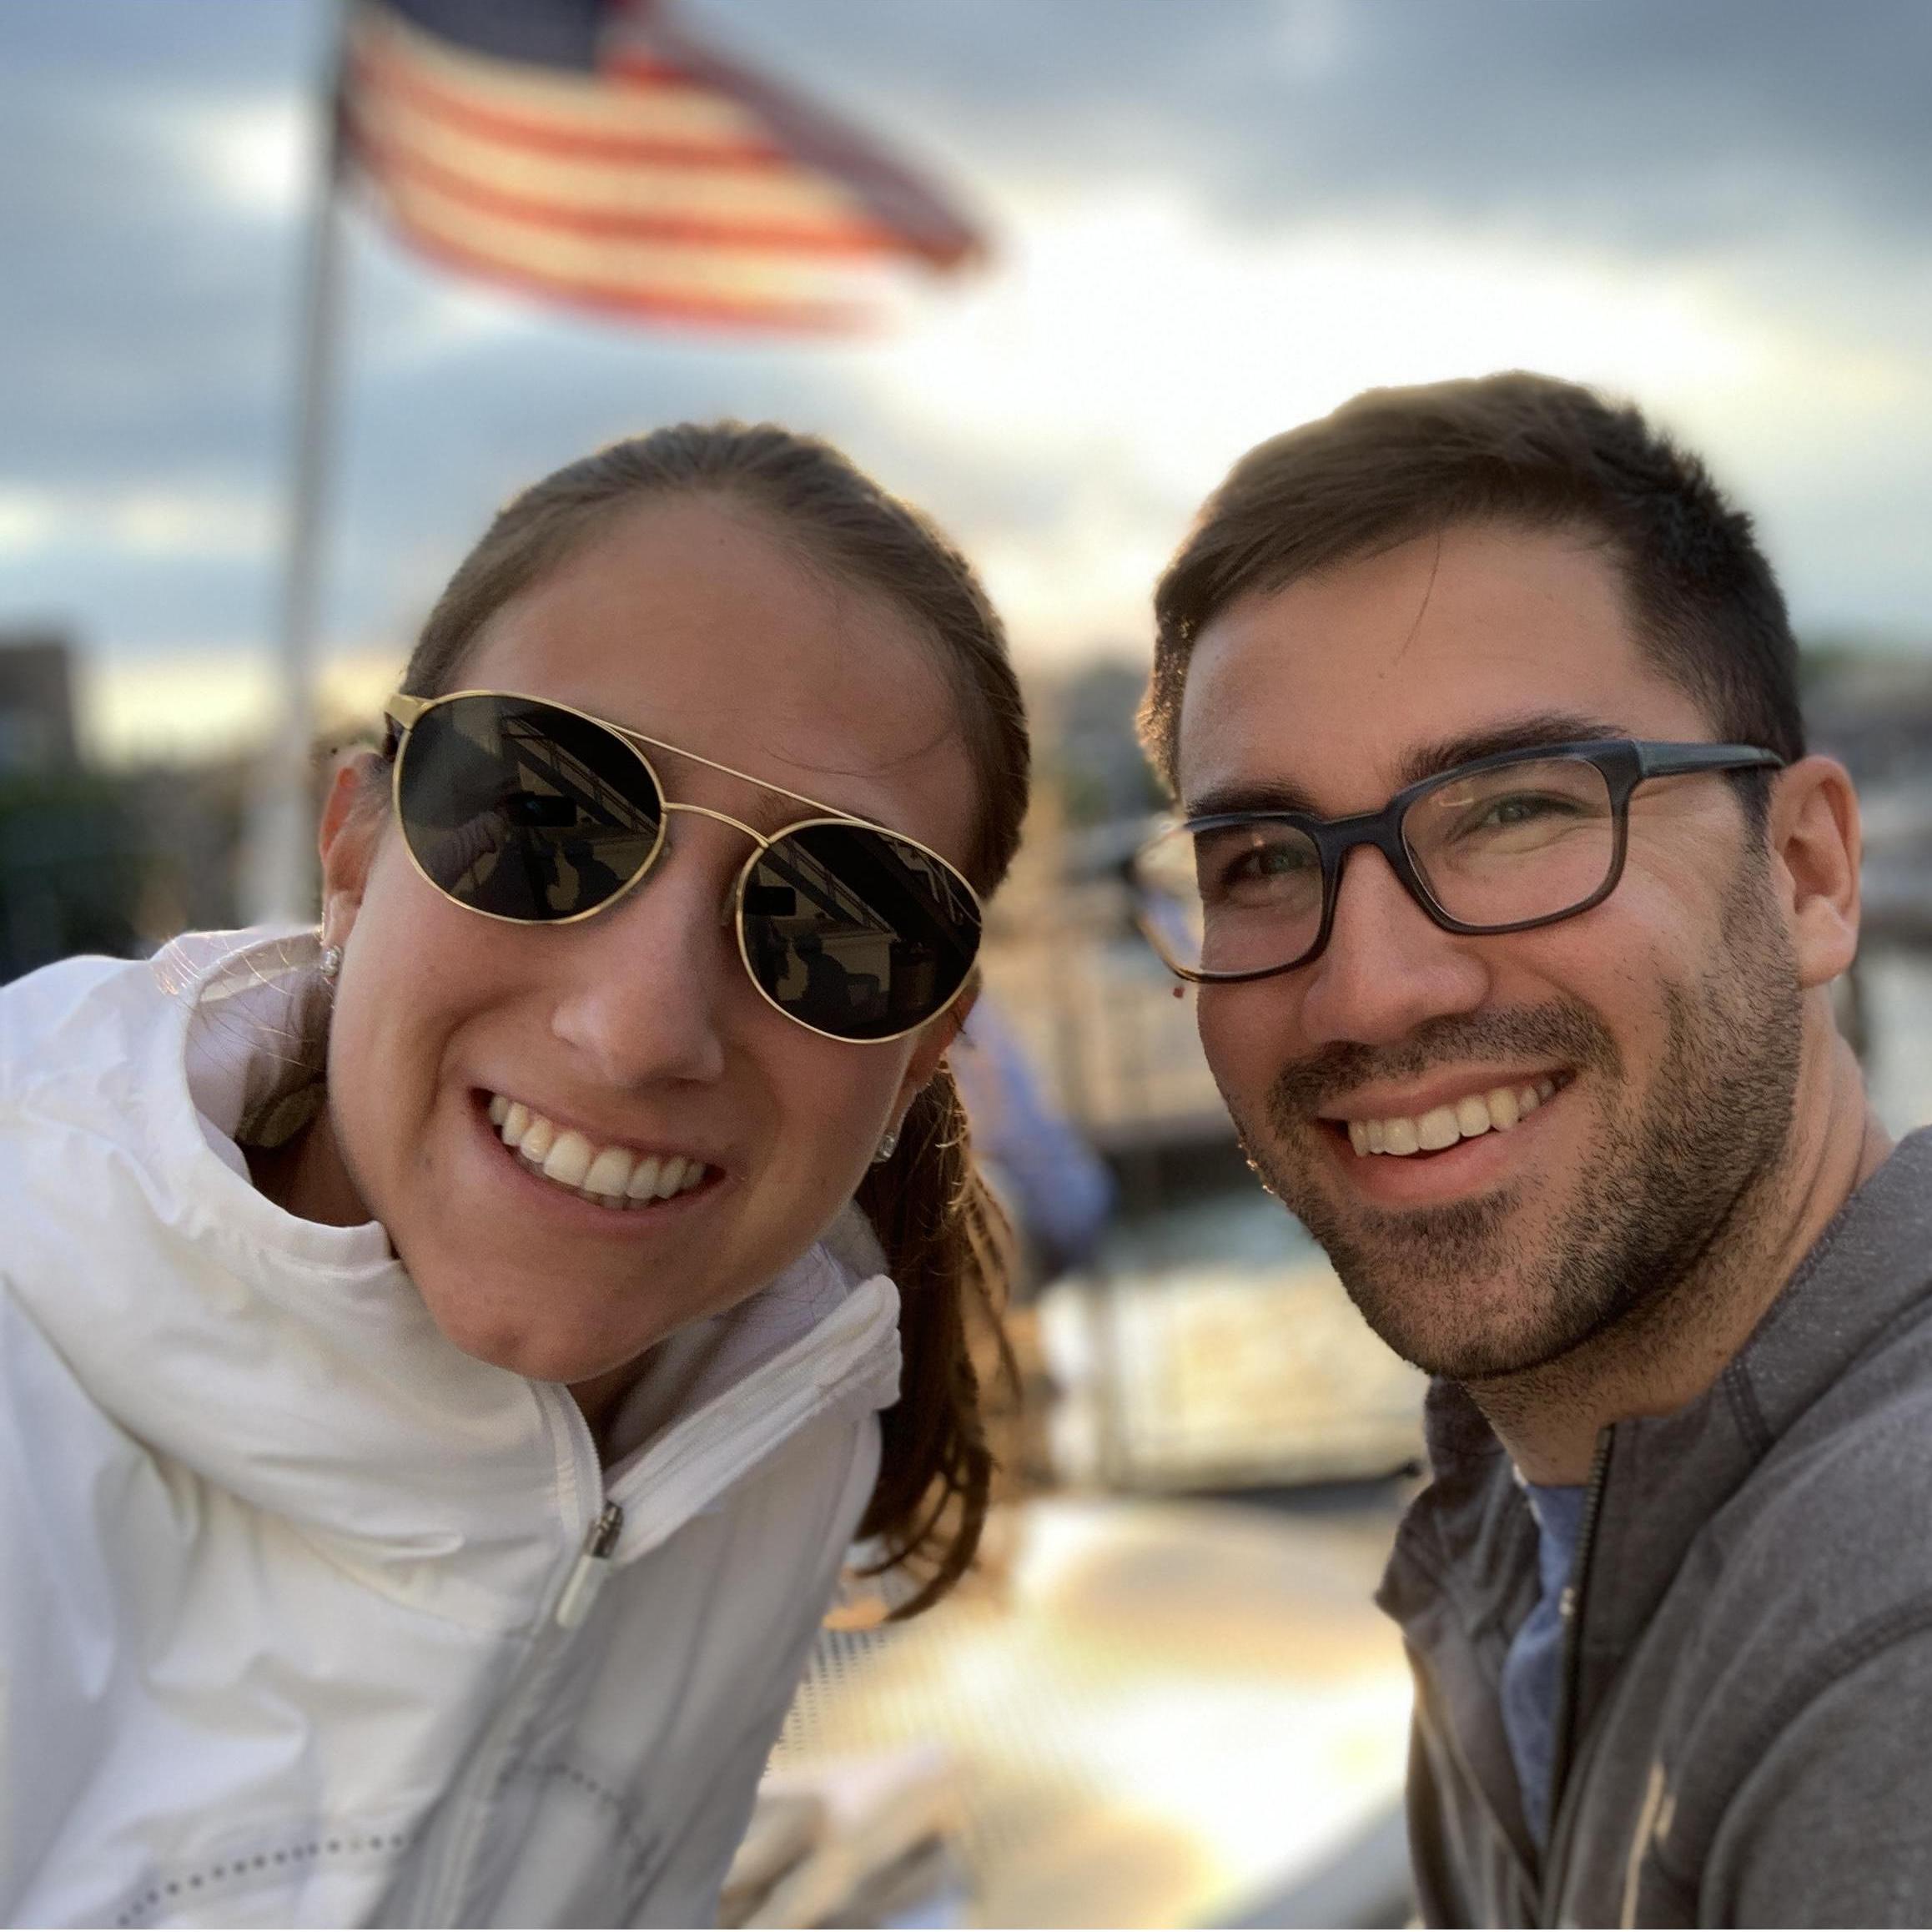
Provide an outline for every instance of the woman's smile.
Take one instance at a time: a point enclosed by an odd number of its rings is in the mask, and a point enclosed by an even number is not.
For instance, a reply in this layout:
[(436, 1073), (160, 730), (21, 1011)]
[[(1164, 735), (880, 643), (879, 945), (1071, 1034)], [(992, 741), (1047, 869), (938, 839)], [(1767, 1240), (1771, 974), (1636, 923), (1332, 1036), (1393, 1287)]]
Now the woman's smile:
[(895, 1612), (923, 1609), (965, 1573), (989, 1510), (994, 1465), (974, 1362), (1008, 1271), (946, 1054), (970, 1004), (984, 901), (1009, 864), (1027, 808), (1029, 746), (1001, 625), (968, 564), (938, 531), (820, 441), (771, 425), (682, 424), (611, 445), (535, 484), (501, 511), (430, 611), (371, 747), (340, 759), (325, 795), (320, 929), (189, 934), (154, 959), (63, 961), (0, 989), (0, 1165), (21, 1231), (0, 1273), (0, 1342), (13, 1432), (0, 1431), (0, 1910), (6, 1922), (715, 1924), (722, 1876), (797, 1677), (861, 1535), (883, 1552)]
[(514, 1154), (521, 1169), (565, 1195), (626, 1214), (652, 1209), (723, 1180), (723, 1170), (695, 1154), (661, 1146), (653, 1150), (587, 1134), (521, 1101), (495, 1093), (489, 1096), (485, 1112), (502, 1147)]
[[(343, 1155), (439, 1324), (460, 1347), (541, 1380), (602, 1378), (682, 1326), (752, 1295), (797, 1257), (853, 1195), (881, 1139), (936, 1064), (953, 1022), (876, 1044), (825, 1037), (795, 1023), (754, 985), (721, 907), (730, 903), (750, 848), (744, 828), (773, 818), (762, 780), (904, 832), (959, 864), (970, 843), (974, 787), (948, 684), (922, 636), (887, 606), (827, 590), (756, 520), (709, 501), (636, 507), (483, 627), (461, 672), (465, 688), (526, 693), (671, 741), (733, 771), (672, 760), (672, 782), (696, 813), (680, 818), (647, 877), (589, 917), (556, 924), (479, 916), (423, 876), (393, 823), (370, 834), (365, 870), (336, 869), (357, 903), (336, 1000), (332, 1084)], [(423, 1190), (419, 1177), (453, 1131), (455, 1189)], [(899, 696), (890, 708), (875, 702), (882, 674)]]

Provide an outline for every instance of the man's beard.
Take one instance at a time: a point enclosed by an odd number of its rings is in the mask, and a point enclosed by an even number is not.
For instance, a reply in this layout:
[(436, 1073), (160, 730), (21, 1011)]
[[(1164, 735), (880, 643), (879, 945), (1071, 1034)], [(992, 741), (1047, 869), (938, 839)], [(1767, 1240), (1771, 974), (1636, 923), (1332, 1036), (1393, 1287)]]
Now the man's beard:
[[(1770, 907), (1763, 865), (1748, 864), (1724, 903), (1723, 957), (1691, 984), (1665, 984), (1666, 1044), (1647, 1093), (1632, 1094), (1616, 1042), (1596, 1013), (1576, 1000), (1435, 1019), (1391, 1049), (1341, 1044), (1284, 1069), (1267, 1096), (1265, 1133), (1239, 1122), (1248, 1156), (1265, 1183), (1311, 1230), (1368, 1323), (1395, 1351), (1427, 1371), (1469, 1381), (1516, 1373), (1552, 1361), (1699, 1277), (1705, 1256), (1737, 1235), (1758, 1190), (1778, 1173), (1789, 1138), (1798, 1073), (1801, 1001), (1790, 941)], [(1412, 1079), (1442, 1064), (1510, 1060), (1565, 1064), (1588, 1079), (1601, 1109), (1596, 1136), (1566, 1207), (1532, 1240), (1522, 1224), (1522, 1186), (1440, 1206), (1396, 1210), (1338, 1205), (1317, 1181), (1326, 1158), (1316, 1108), (1376, 1079)]]

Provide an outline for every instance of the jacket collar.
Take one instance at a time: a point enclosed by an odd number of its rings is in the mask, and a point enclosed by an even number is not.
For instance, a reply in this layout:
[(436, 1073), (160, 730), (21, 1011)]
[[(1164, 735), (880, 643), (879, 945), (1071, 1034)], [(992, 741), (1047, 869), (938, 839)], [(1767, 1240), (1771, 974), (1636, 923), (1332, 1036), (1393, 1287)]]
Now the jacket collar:
[[(1843, 1206), (1708, 1391), (1673, 1415), (1623, 1421), (1612, 1428), (1590, 1596), (1591, 1649), (1618, 1659), (1643, 1630), (1701, 1528), (1808, 1411), (1896, 1326), (1921, 1315), (1932, 1285), (1932, 1130), (1909, 1135)], [(1578, 1718), (1587, 1722), (1589, 1673)]]
[[(1629, 1418), (1610, 1427), (1582, 1626), (1586, 1635), (1577, 1716), (1578, 1735), (1618, 1663), (1643, 1630), (1698, 1532), (1776, 1444), (1849, 1370), (1901, 1324), (1921, 1318), (1932, 1294), (1932, 1129), (1909, 1136), (1842, 1208), (1710, 1390), (1665, 1416)], [(1440, 1381), (1431, 1391), (1426, 1424), (1433, 1481), (1407, 1512), (1377, 1601), (1418, 1638), (1429, 1606), (1447, 1592), (1466, 1635), (1484, 1624), (1506, 1633), (1527, 1606), (1526, 1575), (1533, 1574), (1536, 1546), (1507, 1455), (1472, 1399), (1458, 1386)]]
[[(382, 1587), (433, 1598), (445, 1613), (493, 1623), (520, 1614), (603, 1504), (607, 1480), (566, 1389), (527, 1380), (462, 1354), (437, 1330), (378, 1225), (329, 1228), (293, 1218), (253, 1188), (234, 1135), (315, 1102), (322, 1001), (313, 932), (198, 935), (169, 946), (149, 964), (106, 967), (23, 1083), (23, 1153), (38, 1255), (21, 1270), (21, 1296), (102, 1407), (173, 1462), (294, 1524)], [(606, 1487), (627, 1514), (620, 1563), (659, 1542), (818, 1416), (869, 1413), (898, 1397), (898, 1297), (864, 1225), (840, 1226), (770, 1284), (666, 1357), (692, 1374), (659, 1376), (657, 1407)]]

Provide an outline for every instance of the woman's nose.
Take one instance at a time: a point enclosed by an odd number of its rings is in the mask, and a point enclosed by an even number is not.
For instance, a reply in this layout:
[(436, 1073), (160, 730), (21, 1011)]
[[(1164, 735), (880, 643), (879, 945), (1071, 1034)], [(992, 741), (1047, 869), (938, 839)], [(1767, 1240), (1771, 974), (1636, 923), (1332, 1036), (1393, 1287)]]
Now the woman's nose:
[(564, 986), (552, 1009), (552, 1034), (586, 1059), (598, 1080), (616, 1087), (639, 1087), (656, 1082), (709, 1082), (722, 1075), (726, 1057), (724, 1024), (732, 1001), (749, 989), (726, 903), (732, 873), (703, 834), (682, 840), (675, 830), (652, 871), (612, 907), (569, 930), (571, 958)]
[(1387, 1045), (1404, 1038), (1428, 1019), (1475, 1010), (1488, 993), (1488, 969), (1465, 941), (1438, 927), (1411, 896), (1384, 855), (1365, 845), (1349, 853), (1342, 866), (1328, 944), (1303, 979), (1301, 1019), (1304, 1029), (1317, 1040)]

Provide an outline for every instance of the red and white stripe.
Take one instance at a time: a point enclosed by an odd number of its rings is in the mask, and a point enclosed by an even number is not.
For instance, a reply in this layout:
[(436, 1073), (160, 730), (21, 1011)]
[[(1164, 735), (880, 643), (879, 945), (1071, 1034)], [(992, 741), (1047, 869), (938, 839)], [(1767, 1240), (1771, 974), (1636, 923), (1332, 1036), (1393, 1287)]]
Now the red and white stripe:
[(860, 321), (881, 259), (908, 257), (948, 269), (978, 252), (978, 237), (948, 207), (866, 142), (804, 103), (676, 35), (654, 9), (641, 10), (618, 54), (594, 75), (502, 61), (430, 37), (373, 0), (363, 0), (350, 14), (342, 105), (346, 146), (408, 239), (454, 267), (571, 303), (640, 317), (820, 330)]

